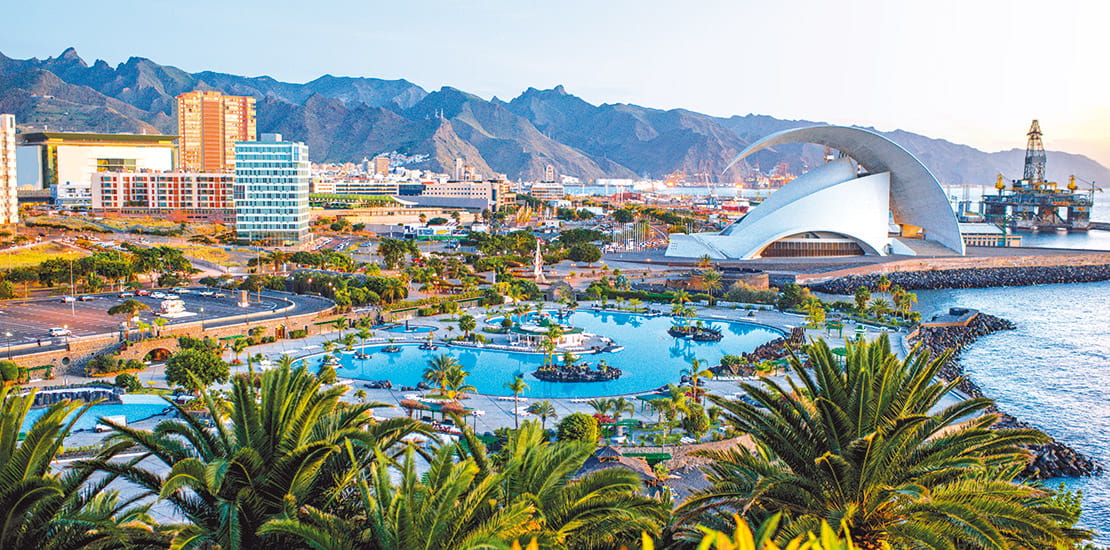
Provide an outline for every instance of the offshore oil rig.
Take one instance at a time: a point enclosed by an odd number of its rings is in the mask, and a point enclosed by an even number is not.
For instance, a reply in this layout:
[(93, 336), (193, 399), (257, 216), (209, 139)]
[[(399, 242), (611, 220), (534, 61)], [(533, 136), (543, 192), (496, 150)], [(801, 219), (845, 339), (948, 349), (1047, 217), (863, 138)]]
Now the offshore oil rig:
[(1003, 175), (999, 175), (995, 186), (998, 191), (998, 195), (983, 195), (982, 202), (986, 220), (1001, 227), (1018, 230), (1041, 231), (1065, 230), (1070, 231), (1087, 231), (1090, 227), (1091, 208), (1095, 189), (1093, 182), (1089, 193), (1077, 192), (1076, 176), (1072, 175), (1065, 189), (1060, 189), (1056, 182), (1048, 182), (1045, 178), (1046, 156), (1038, 120), (1033, 120), (1028, 136), (1023, 177), (1019, 180), (1012, 180), (1008, 187), (1004, 182)]

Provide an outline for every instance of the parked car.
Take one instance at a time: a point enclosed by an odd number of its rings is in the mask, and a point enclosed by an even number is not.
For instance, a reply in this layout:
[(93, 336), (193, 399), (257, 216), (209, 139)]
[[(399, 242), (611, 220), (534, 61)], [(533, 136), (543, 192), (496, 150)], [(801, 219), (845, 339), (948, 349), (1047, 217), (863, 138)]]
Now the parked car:
[(178, 300), (181, 298), (176, 294), (174, 294), (168, 293), (164, 295), (164, 299), (169, 300)]
[(227, 296), (227, 294), (220, 292), (218, 292), (214, 294), (215, 299), (216, 298), (226, 298)]
[(166, 298), (166, 294), (162, 292), (158, 291), (159, 292), (154, 292), (150, 294), (151, 297), (157, 299), (164, 299)]
[(135, 295), (142, 296), (149, 296), (151, 295), (151, 291), (147, 290), (137, 290)]
[(216, 293), (215, 291), (211, 290), (205, 290), (200, 292), (199, 291), (199, 295), (207, 297), (211, 297), (215, 295)]
[(63, 303), (71, 303), (76, 302), (76, 297), (72, 296), (65, 296), (61, 299)]
[(119, 294), (119, 298), (132, 298), (136, 296), (136, 294), (131, 292), (123, 292)]
[(96, 298), (95, 296), (85, 295), (84, 295), (79, 298), (80, 301), (85, 302), (95, 300)]
[(55, 337), (71, 335), (73, 333), (69, 329), (60, 327), (56, 327), (49, 330), (49, 334), (51, 337)]
[(182, 287), (172, 288), (173, 293), (178, 294), (190, 294), (191, 290), (187, 288)]

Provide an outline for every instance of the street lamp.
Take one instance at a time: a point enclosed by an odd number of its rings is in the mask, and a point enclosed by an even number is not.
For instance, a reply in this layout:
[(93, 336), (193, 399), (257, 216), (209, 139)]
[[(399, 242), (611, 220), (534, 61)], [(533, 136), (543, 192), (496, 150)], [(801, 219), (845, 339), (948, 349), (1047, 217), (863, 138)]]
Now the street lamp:
[(13, 334), (9, 331), (5, 333), (7, 347), (7, 351), (8, 359), (11, 360), (11, 354), (10, 339), (12, 335)]
[(205, 321), (204, 314), (204, 307), (199, 307), (199, 311), (201, 318), (201, 326), (200, 326), (202, 333), (204, 330), (204, 325)]
[(65, 343), (67, 350), (68, 348), (68, 342), (70, 334), (70, 332), (68, 328), (68, 325), (63, 325), (64, 334), (65, 338)]

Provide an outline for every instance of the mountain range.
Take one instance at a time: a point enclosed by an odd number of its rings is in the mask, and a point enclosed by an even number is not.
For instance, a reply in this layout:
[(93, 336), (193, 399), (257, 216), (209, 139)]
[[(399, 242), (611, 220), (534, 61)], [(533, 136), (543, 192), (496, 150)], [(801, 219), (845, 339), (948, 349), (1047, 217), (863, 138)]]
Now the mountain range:
[[(15, 114), (21, 131), (177, 132), (173, 111), (175, 95), (194, 90), (212, 90), (255, 97), (258, 132), (276, 132), (309, 145), (310, 157), (316, 162), (346, 162), (391, 152), (424, 159), (411, 166), (449, 173), (455, 158), (462, 158), (483, 174), (503, 173), (514, 179), (539, 179), (548, 163), (559, 173), (589, 181), (599, 178), (662, 178), (681, 169), (688, 177), (730, 182), (785, 162), (795, 174), (821, 161), (824, 149), (811, 145), (791, 145), (763, 151), (721, 174), (730, 161), (747, 145), (769, 133), (819, 123), (805, 120), (784, 120), (762, 115), (715, 117), (683, 109), (662, 110), (628, 104), (591, 104), (559, 87), (547, 90), (529, 89), (507, 102), (495, 97), (489, 100), (448, 86), (431, 92), (405, 80), (324, 76), (303, 84), (282, 82), (267, 76), (248, 77), (210, 71), (191, 73), (135, 56), (113, 67), (99, 59), (90, 65), (71, 47), (55, 58), (11, 59), (0, 53), (0, 112)], [(919, 157), (945, 185), (990, 185), (999, 173), (1012, 177), (1021, 176), (1024, 149), (989, 153), (967, 146), (899, 130), (882, 133)], [(1061, 182), (1071, 174), (1101, 183), (1110, 180), (1110, 169), (1083, 155), (1052, 151), (1048, 153), (1048, 176)], [(1015, 135), (1014, 145), (1024, 145), (1024, 136)]]

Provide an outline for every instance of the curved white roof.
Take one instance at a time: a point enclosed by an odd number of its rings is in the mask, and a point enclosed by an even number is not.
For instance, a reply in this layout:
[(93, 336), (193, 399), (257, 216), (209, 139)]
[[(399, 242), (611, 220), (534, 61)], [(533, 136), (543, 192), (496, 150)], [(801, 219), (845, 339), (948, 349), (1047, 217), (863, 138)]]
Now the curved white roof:
[(758, 151), (779, 145), (795, 143), (811, 143), (828, 146), (850, 156), (871, 173), (890, 172), (890, 211), (896, 223), (916, 226), (924, 229), (926, 240), (936, 242), (962, 255), (966, 252), (957, 219), (937, 179), (917, 158), (896, 143), (874, 132), (857, 128), (837, 126), (816, 126), (782, 131), (768, 136), (747, 147), (729, 166)]

